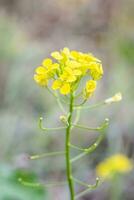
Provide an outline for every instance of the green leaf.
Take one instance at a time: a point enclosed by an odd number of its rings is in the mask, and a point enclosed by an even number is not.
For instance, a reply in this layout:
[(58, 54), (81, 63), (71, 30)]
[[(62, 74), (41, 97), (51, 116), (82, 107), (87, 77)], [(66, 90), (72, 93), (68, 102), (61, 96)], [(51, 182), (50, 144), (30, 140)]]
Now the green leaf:
[(3, 200), (44, 200), (48, 199), (46, 193), (46, 192), (43, 187), (30, 187), (22, 185), (18, 180), (20, 177), (26, 181), (33, 182), (38, 182), (36, 175), (32, 172), (30, 172), (26, 170), (12, 170), (6, 166), (2, 167), (0, 167), (0, 199)]

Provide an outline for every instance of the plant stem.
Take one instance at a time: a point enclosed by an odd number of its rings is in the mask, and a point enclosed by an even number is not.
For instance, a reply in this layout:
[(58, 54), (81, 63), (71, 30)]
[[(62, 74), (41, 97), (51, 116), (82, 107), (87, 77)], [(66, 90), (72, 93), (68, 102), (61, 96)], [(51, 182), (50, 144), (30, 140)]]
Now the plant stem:
[[(89, 192), (97, 188), (100, 182), (98, 178), (96, 178), (96, 183), (94, 185), (90, 185), (88, 186), (89, 188), (81, 192), (75, 196), (75, 200), (83, 196)], [(80, 180), (79, 184), (81, 182), (82, 183)], [(78, 180), (77, 181), (78, 183)]]
[(68, 117), (68, 125), (66, 129), (66, 144), (65, 148), (66, 156), (66, 170), (68, 183), (70, 192), (70, 200), (74, 200), (74, 186), (72, 176), (72, 169), (71, 165), (70, 152), (70, 141), (71, 125), (72, 121), (73, 105), (74, 97), (72, 93), (70, 96), (69, 116)]
[(104, 101), (93, 105), (87, 106), (78, 106), (78, 105), (73, 108), (76, 109), (90, 109), (100, 107), (106, 105)]
[(25, 181), (21, 178), (18, 179), (18, 180), (22, 185), (30, 187), (52, 187), (61, 185), (65, 185), (66, 184), (65, 180), (64, 182), (59, 182), (45, 183), (29, 182)]
[(61, 155), (64, 155), (66, 153), (63, 151), (58, 151), (56, 152), (51, 152), (38, 155), (35, 155), (28, 157), (32, 160), (38, 159), (51, 156)]

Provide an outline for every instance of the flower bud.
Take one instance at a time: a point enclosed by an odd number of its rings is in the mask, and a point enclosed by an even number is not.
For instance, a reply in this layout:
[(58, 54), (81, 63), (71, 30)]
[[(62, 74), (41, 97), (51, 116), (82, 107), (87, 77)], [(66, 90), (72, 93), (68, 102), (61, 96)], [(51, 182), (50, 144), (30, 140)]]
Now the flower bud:
[(61, 115), (60, 117), (60, 121), (64, 123), (65, 125), (67, 122), (67, 117), (65, 115)]
[(119, 91), (119, 93), (116, 93), (113, 97), (109, 98), (104, 101), (105, 104), (110, 104), (114, 102), (117, 102), (122, 100), (122, 95)]

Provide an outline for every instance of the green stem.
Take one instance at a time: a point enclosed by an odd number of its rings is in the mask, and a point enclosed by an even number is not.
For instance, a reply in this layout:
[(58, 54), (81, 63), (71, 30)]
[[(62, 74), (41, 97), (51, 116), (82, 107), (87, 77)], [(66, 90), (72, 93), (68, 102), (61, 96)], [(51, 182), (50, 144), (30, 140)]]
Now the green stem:
[(68, 121), (68, 125), (66, 129), (66, 144), (65, 148), (66, 156), (66, 170), (68, 183), (70, 192), (70, 200), (74, 200), (74, 186), (72, 176), (72, 169), (71, 165), (70, 152), (70, 138), (71, 128), (72, 118), (73, 108), (73, 104), (74, 98), (72, 93), (70, 96), (70, 103), (69, 112)]
[(84, 151), (85, 149), (72, 144), (70, 144), (70, 148), (71, 147), (77, 150)]
[(104, 129), (108, 126), (109, 122), (108, 118), (107, 120), (106, 118), (105, 121), (103, 125), (102, 126), (101, 131), (100, 129), (100, 134), (96, 141), (94, 141), (96, 142), (92, 144), (89, 148), (85, 149), (85, 152), (82, 153), (75, 157), (71, 159), (71, 162), (76, 162), (74, 161), (78, 160), (84, 156), (93, 152), (94, 150), (95, 152), (95, 150), (99, 145), (102, 141), (104, 139), (105, 133)]
[(50, 131), (61, 130), (66, 129), (66, 127), (62, 127), (50, 128), (43, 127), (42, 121), (43, 123), (43, 118), (41, 116), (39, 119), (38, 125), (41, 130), (46, 131)]
[(61, 185), (65, 185), (67, 183), (65, 182), (57, 182), (49, 183), (43, 184), (45, 183), (40, 183), (34, 182), (36, 183), (32, 182), (29, 182), (25, 181), (21, 178), (18, 179), (18, 180), (22, 185), (30, 187), (52, 187)]
[(100, 127), (94, 128), (85, 126), (83, 125), (73, 124), (71, 125), (77, 128), (88, 130), (93, 131), (99, 131), (100, 129)]
[(88, 188), (91, 188), (93, 186), (91, 185), (90, 185), (84, 182), (73, 177), (73, 180), (80, 185), (84, 186)]
[(96, 179), (96, 183), (93, 185), (89, 185), (89, 188), (81, 192), (75, 196), (75, 200), (83, 196), (88, 193), (88, 192), (93, 190), (97, 188), (99, 184), (99, 180), (100, 181), (97, 177)]
[(104, 122), (98, 127), (97, 128), (89, 127), (82, 125), (74, 123), (71, 125), (74, 127), (87, 130), (92, 131), (100, 131), (105, 128), (105, 125), (107, 125), (107, 119), (108, 121), (107, 117)]
[(100, 107), (106, 105), (104, 101), (93, 105), (87, 106), (78, 106), (78, 105), (73, 108), (76, 109), (90, 109)]
[(111, 192), (110, 190), (111, 194), (110, 197), (111, 195), (110, 200), (121, 200), (122, 198), (121, 184), (122, 180), (121, 182), (121, 176), (120, 178), (119, 174), (114, 174), (113, 178), (112, 176), (111, 185)]
[(38, 155), (34, 155), (29, 157), (31, 160), (40, 159), (41, 158), (53, 156), (59, 155), (63, 155), (66, 153), (63, 151), (59, 151), (57, 152), (51, 152)]

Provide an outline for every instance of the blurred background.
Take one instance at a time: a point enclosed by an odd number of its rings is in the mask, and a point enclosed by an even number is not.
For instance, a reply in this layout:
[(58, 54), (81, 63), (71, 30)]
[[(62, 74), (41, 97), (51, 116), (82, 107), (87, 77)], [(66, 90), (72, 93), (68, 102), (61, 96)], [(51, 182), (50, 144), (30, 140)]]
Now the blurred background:
[[(110, 123), (105, 140), (93, 154), (85, 157), (74, 164), (74, 176), (84, 181), (90, 183), (94, 183), (95, 179), (95, 166), (102, 160), (108, 156), (119, 152), (127, 154), (132, 160), (134, 156), (134, 145), (133, 122), (134, 113), (133, 108), (134, 91), (133, 87), (134, 61), (134, 0), (37, 0), (0, 0), (0, 200), (69, 200), (67, 185), (49, 188), (32, 188), (21, 185), (17, 180), (20, 177), (32, 182), (44, 182), (61, 181), (65, 180), (65, 162), (63, 156), (42, 159), (30, 161), (27, 156), (57, 150), (55, 151), (64, 150), (64, 134), (59, 132), (43, 134), (38, 128), (37, 121), (40, 116), (45, 117), (45, 123), (50, 127), (54, 127), (60, 125), (59, 117), (62, 113), (58, 108), (55, 99), (44, 89), (37, 86), (33, 80), (34, 69), (38, 66), (45, 57), (49, 56), (50, 52), (60, 49), (66, 46), (72, 49), (85, 52), (91, 52), (96, 56), (102, 60), (104, 71), (103, 79), (99, 83), (96, 93), (89, 103), (91, 105), (113, 95), (117, 92), (122, 92), (123, 98), (122, 102), (101, 108), (83, 111), (81, 118), (81, 123), (91, 126), (96, 126), (102, 122), (107, 116), (110, 120)], [(134, 173), (132, 172), (122, 177), (121, 182), (114, 187), (111, 187), (111, 183), (106, 182), (95, 191), (91, 192), (80, 198), (82, 200), (113, 200), (112, 193), (120, 191), (120, 196), (118, 200), (134, 200)], [(85, 147), (94, 141), (97, 135), (96, 133), (90, 133), (76, 129), (71, 136), (74, 143)], [(84, 189), (76, 184), (76, 192), (80, 192)], [(73, 151), (72, 155), (78, 155), (79, 151)]]

